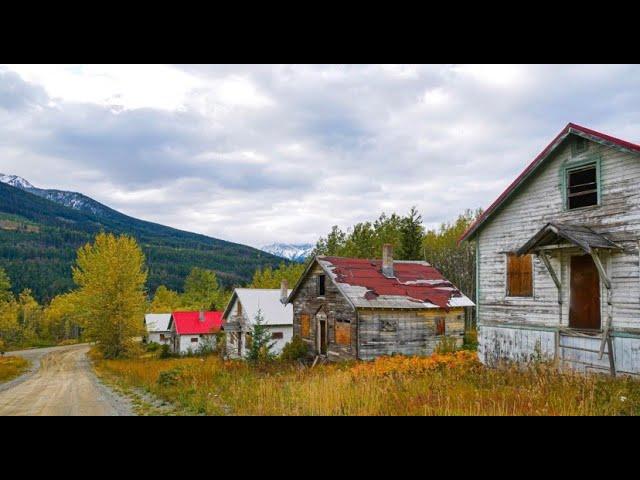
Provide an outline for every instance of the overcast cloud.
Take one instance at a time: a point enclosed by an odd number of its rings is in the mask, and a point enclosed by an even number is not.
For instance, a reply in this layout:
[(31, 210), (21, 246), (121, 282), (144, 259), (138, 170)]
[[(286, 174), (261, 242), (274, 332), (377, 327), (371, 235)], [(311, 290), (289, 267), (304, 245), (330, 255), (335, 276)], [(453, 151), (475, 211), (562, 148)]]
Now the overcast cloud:
[(570, 121), (636, 142), (640, 141), (640, 66), (513, 66), (509, 65), (381, 66), (304, 65), (298, 66), (153, 66), (0, 65), (0, 173), (21, 175), (37, 186), (78, 191), (134, 217), (255, 246), (273, 242), (314, 242), (335, 224), (345, 228), (361, 220), (374, 219), (382, 211), (403, 213), (416, 204), (428, 227), (453, 219), (466, 208), (486, 207), (543, 147)]

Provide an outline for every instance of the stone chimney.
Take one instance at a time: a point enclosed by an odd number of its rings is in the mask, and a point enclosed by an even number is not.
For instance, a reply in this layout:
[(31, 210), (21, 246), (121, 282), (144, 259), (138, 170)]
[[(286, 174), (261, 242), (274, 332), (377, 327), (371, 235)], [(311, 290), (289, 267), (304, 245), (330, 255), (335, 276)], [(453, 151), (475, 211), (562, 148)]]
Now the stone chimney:
[(200, 323), (204, 323), (205, 319), (205, 312), (201, 310), (200, 312), (199, 310), (199, 319)]
[(383, 245), (382, 266), (382, 272), (385, 277), (390, 278), (394, 278), (393, 251), (393, 245), (388, 243)]
[(281, 283), (280, 296), (280, 300), (283, 305), (287, 305), (288, 293), (288, 281), (286, 280), (282, 280)]

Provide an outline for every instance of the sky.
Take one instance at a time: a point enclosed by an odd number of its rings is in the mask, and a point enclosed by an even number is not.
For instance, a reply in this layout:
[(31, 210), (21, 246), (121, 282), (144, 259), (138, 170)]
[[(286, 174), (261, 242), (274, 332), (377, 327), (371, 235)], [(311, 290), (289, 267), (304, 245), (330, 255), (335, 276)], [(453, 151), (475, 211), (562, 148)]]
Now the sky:
[(38, 187), (78, 191), (131, 216), (256, 247), (272, 242), (313, 243), (335, 224), (345, 229), (357, 222), (376, 219), (381, 212), (406, 213), (415, 204), (428, 229), (455, 218), (466, 209), (486, 208), (569, 121), (638, 143), (640, 138), (640, 66), (610, 65), (0, 65), (0, 173), (21, 175)]

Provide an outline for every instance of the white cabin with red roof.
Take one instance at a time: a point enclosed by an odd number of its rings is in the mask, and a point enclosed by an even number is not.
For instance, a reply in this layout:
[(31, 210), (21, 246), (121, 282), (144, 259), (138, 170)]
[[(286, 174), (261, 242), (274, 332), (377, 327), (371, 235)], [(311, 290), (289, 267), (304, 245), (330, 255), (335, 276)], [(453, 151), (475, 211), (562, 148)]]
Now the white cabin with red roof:
[(372, 359), (382, 355), (402, 354), (407, 355), (430, 355), (446, 339), (460, 346), (463, 340), (464, 328), (464, 308), (473, 306), (473, 302), (442, 276), (440, 272), (425, 261), (393, 261), (392, 245), (385, 245), (382, 260), (318, 256), (311, 262), (290, 294), (287, 302), (293, 303), (293, 334), (307, 343), (311, 354), (333, 360)]
[(195, 354), (201, 352), (205, 349), (215, 348), (216, 334), (220, 332), (222, 324), (222, 311), (191, 311), (189, 312), (172, 312), (169, 328), (171, 332), (172, 344), (172, 352), (180, 354)]
[(461, 240), (475, 241), (477, 257), (477, 317), (480, 357), (486, 364), (494, 364), (503, 360), (518, 361), (545, 359), (580, 370), (630, 374), (640, 374), (640, 146), (575, 124), (568, 124), (466, 232)]

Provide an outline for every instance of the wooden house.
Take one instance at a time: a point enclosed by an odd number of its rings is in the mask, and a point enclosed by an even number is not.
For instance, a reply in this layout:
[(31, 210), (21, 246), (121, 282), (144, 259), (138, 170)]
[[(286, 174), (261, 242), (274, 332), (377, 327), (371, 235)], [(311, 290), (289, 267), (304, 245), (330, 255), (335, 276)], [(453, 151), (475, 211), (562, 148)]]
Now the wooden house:
[(172, 313), (169, 327), (171, 332), (172, 346), (172, 352), (180, 354), (186, 354), (197, 353), (204, 348), (215, 346), (215, 335), (221, 330), (222, 322), (222, 312), (216, 311), (190, 311), (188, 312), (176, 312)]
[(223, 329), (226, 333), (227, 353), (230, 358), (244, 358), (247, 347), (250, 342), (256, 317), (260, 314), (264, 325), (270, 333), (273, 346), (272, 353), (279, 354), (286, 343), (292, 339), (293, 307), (285, 303), (290, 291), (284, 281), (280, 289), (258, 289), (236, 288), (223, 314)]
[(464, 308), (474, 304), (427, 262), (419, 261), (393, 261), (392, 245), (385, 245), (382, 260), (372, 260), (324, 256), (317, 256), (310, 263), (289, 296), (288, 302), (293, 304), (293, 334), (307, 343), (312, 353), (333, 360), (360, 359), (367, 360), (382, 355), (400, 354), (411, 355), (430, 355), (444, 337), (451, 337), (460, 345), (464, 331)]
[(501, 360), (526, 361), (536, 358), (553, 359), (574, 369), (640, 374), (640, 146), (575, 124), (568, 124), (465, 233), (461, 240), (475, 240), (477, 257), (477, 320), (479, 331), (479, 355), (485, 363), (492, 364)]

